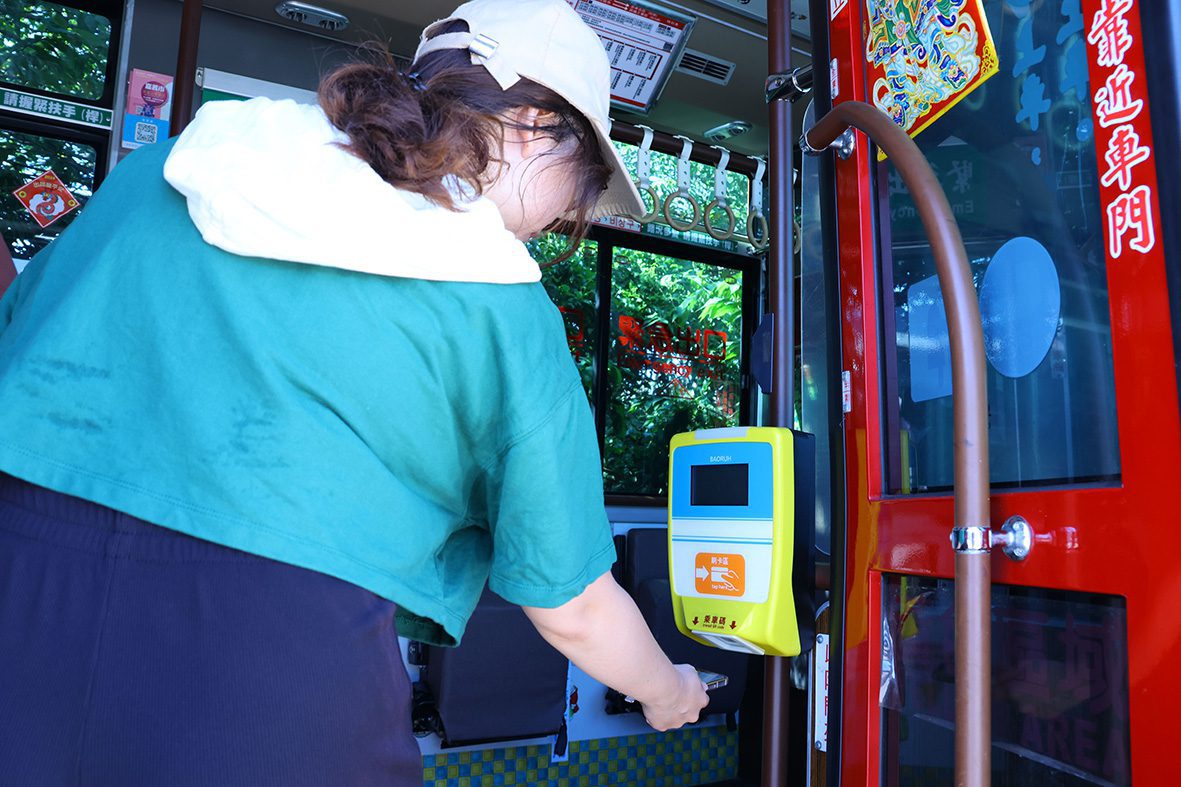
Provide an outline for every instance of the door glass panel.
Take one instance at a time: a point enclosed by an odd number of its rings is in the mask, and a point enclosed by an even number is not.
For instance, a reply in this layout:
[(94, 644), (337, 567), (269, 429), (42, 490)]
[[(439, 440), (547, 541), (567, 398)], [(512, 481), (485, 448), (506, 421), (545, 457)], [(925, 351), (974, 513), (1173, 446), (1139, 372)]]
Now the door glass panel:
[[(562, 314), (569, 348), (579, 372), (589, 400), (593, 403), (594, 379), (594, 362), (597, 343), (597, 273), (598, 243), (587, 239), (582, 243), (575, 255), (566, 261), (542, 268), (542, 281), (551, 299)], [(565, 236), (550, 234), (530, 241), (528, 246), (533, 258), (543, 265), (564, 253), (568, 242)]]
[[(829, 328), (829, 304), (837, 302), (834, 273), (825, 269), (820, 200), (820, 157), (804, 156), (802, 161), (800, 195), (801, 230), (800, 279), (800, 372), (799, 389), (801, 430), (815, 435), (816, 469), (815, 545), (822, 553), (829, 554), (831, 549), (832, 498), (830, 425), (832, 421), (830, 382), (840, 379), (839, 366), (834, 361), (834, 345), (839, 339)], [(815, 113), (813, 103), (809, 103), (804, 116), (804, 128), (814, 125)]]
[(606, 492), (616, 494), (662, 495), (667, 493), (668, 445), (673, 434), (697, 429), (738, 425), (741, 383), (742, 275), (741, 271), (623, 248), (615, 248), (612, 273), (611, 339), (604, 460)]
[[(1128, 705), (1126, 606), (1122, 597), (1011, 586), (992, 586), (992, 785), (999, 787), (1130, 785), (1130, 739)], [(950, 580), (889, 574), (884, 578), (882, 671), (880, 691), (884, 785), (951, 784), (954, 780), (954, 583)]]
[(104, 94), (112, 30), (111, 21), (103, 16), (54, 3), (23, 0), (0, 0), (0, 81), (81, 99), (99, 100)]
[[(0, 230), (14, 258), (26, 261), (51, 241), (80, 214), (93, 189), (98, 152), (92, 146), (56, 138), (0, 129)], [(75, 209), (43, 229), (12, 192), (51, 169), (83, 207)]]
[[(915, 139), (935, 169), (961, 227), (981, 307), (987, 358), (991, 481), (996, 486), (1018, 486), (1115, 481), (1120, 471), (1103, 235), (1082, 19), (1064, 3), (1022, 3), (1019, 12), (1000, 0), (986, 0), (984, 7), (998, 47), (1002, 70)], [(888, 489), (892, 494), (947, 490), (952, 486), (953, 414), (949, 345), (933, 258), (913, 201), (889, 161), (879, 167), (882, 225), (885, 358), (884, 401)]]

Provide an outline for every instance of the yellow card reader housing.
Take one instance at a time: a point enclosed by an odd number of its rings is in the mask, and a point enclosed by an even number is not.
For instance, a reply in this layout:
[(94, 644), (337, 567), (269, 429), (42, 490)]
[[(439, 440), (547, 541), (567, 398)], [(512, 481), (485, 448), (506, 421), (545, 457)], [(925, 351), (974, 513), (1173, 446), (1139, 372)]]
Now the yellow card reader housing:
[(669, 536), (670, 577), (675, 618), (681, 632), (702, 643), (729, 650), (779, 656), (793, 656), (811, 648), (814, 626), (812, 591), (815, 491), (814, 436), (784, 428), (739, 427), (703, 430), (676, 435), (670, 443)]

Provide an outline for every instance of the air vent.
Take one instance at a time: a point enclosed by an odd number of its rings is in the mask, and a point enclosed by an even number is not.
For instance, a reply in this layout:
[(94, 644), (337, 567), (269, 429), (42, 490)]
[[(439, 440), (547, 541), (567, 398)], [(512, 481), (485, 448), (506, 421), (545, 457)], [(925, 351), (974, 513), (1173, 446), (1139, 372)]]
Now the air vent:
[(337, 32), (346, 28), (350, 21), (345, 15), (314, 5), (296, 0), (286, 0), (275, 7), (276, 14), (290, 21), (331, 32)]
[(734, 63), (722, 60), (704, 53), (686, 48), (674, 69), (720, 85), (727, 85), (731, 78), (736, 67)]

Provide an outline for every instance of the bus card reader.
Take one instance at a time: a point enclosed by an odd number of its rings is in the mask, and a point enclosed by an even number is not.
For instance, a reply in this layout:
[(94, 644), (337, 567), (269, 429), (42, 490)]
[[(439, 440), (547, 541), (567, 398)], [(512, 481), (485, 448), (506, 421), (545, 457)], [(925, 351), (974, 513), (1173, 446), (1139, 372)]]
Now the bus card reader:
[(723, 649), (764, 655), (793, 656), (811, 648), (814, 625), (812, 590), (815, 491), (814, 436), (784, 428), (742, 427), (703, 430), (676, 435), (670, 444), (669, 551), (672, 600), (678, 629), (694, 640)]

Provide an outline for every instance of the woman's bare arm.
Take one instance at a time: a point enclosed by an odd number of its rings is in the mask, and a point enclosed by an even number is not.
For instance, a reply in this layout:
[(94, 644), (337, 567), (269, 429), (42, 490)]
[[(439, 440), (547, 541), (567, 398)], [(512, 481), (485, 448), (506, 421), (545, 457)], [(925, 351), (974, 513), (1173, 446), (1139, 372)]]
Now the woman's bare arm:
[(700, 711), (708, 702), (708, 696), (694, 669), (688, 665), (673, 665), (656, 642), (634, 602), (608, 572), (596, 580), (574, 599), (556, 608), (523, 607), (525, 612), (542, 636), (588, 675), (642, 703), (647, 722), (656, 730), (672, 729), (697, 720)]

